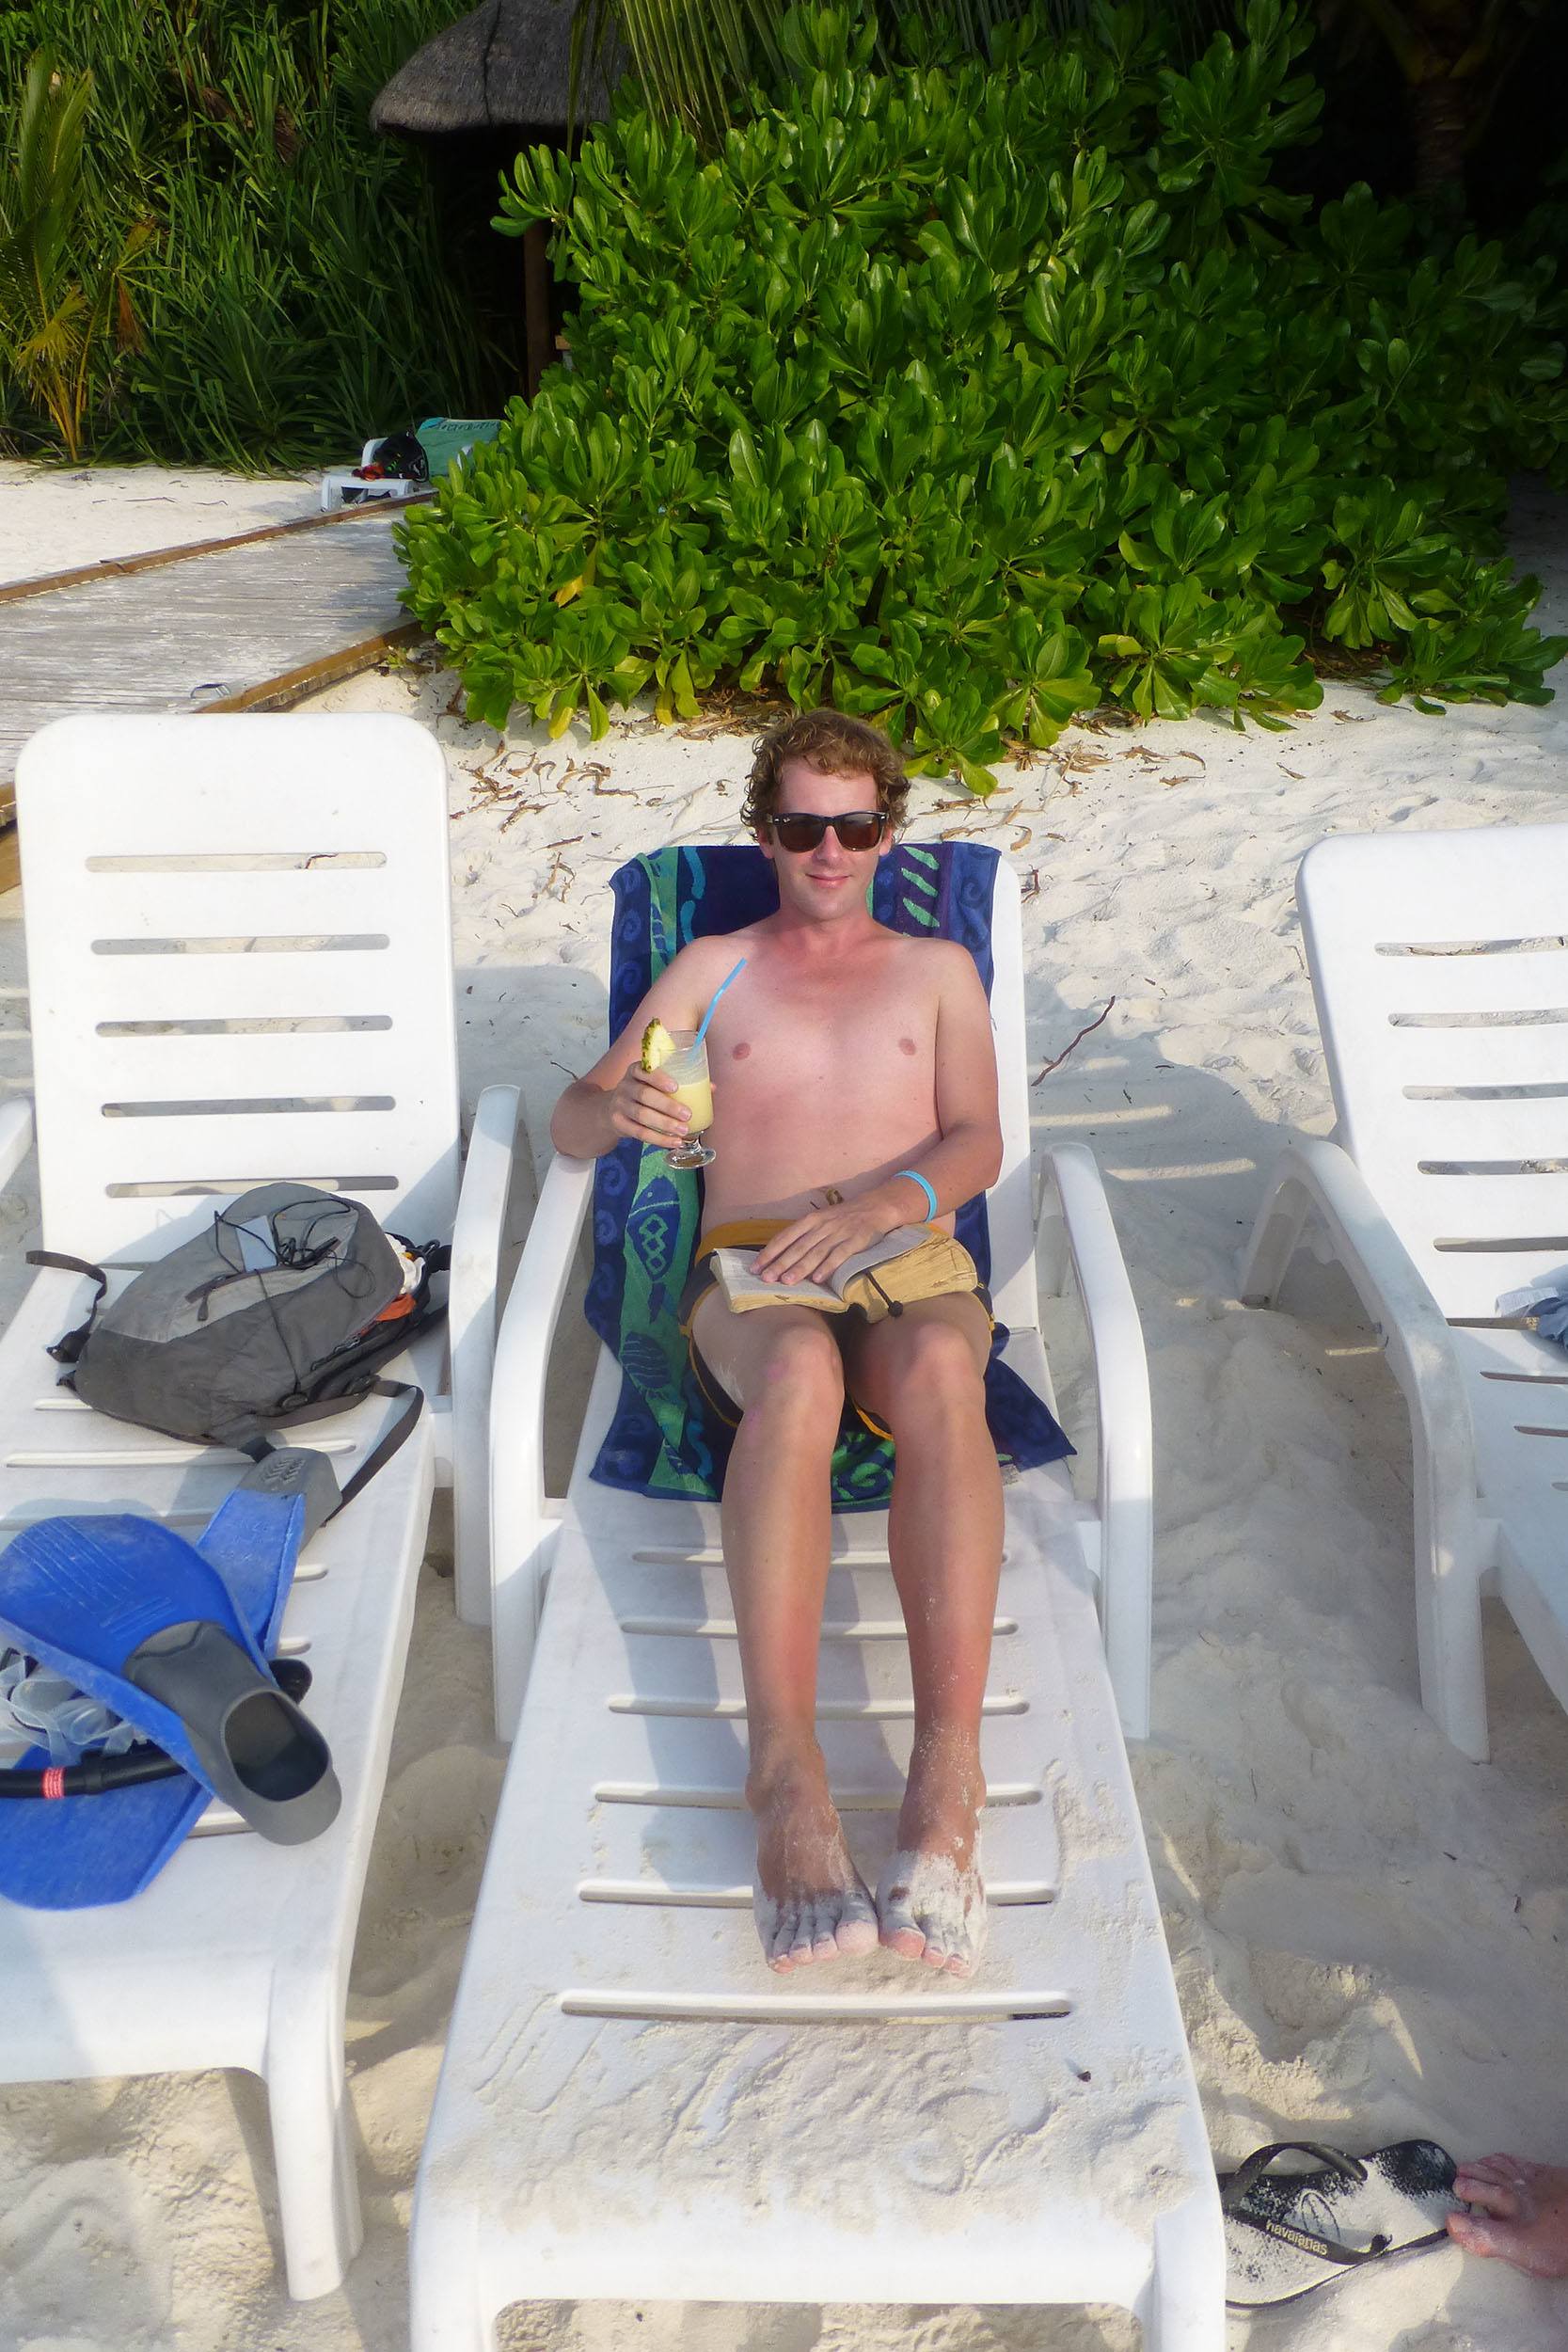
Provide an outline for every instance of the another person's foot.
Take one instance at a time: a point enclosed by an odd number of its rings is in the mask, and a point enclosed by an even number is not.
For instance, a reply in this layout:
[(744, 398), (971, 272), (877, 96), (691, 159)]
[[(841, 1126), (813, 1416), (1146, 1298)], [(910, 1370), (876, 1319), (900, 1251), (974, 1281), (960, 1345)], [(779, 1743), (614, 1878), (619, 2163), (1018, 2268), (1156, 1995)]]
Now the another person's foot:
[(917, 1737), (899, 1820), (898, 1849), (881, 1875), (876, 1898), (881, 1945), (901, 1955), (962, 1977), (972, 1974), (979, 1959), (987, 1929), (987, 1906), (979, 1865), (978, 1816), (986, 1796), (976, 1736), (938, 1729)]
[(745, 1792), (756, 1823), (758, 1853), (753, 1908), (766, 1959), (772, 1969), (783, 1971), (838, 1958), (862, 1955), (876, 1948), (879, 1931), (872, 1899), (850, 1857), (819, 1751), (813, 1740), (754, 1758)]
[(1458, 2168), (1453, 2193), (1477, 2213), (1451, 2213), (1446, 2224), (1452, 2240), (1469, 2254), (1499, 2258), (1534, 2277), (1549, 2280), (1568, 2279), (1568, 2169), (1539, 2165), (1499, 2153)]

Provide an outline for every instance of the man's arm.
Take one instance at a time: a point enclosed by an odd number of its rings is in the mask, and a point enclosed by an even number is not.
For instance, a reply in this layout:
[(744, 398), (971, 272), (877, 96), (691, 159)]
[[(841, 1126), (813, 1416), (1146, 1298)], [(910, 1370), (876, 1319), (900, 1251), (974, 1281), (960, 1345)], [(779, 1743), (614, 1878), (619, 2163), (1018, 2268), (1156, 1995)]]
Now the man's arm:
[[(939, 1138), (913, 1164), (936, 1196), (938, 1216), (950, 1212), (994, 1183), (1003, 1160), (990, 1004), (972, 958), (963, 947), (944, 943), (927, 951), (942, 956), (937, 1015), (935, 1086)], [(901, 1224), (926, 1221), (931, 1214), (925, 1188), (904, 1174), (896, 1174), (842, 1204), (811, 1213), (782, 1230), (757, 1256), (756, 1270), (769, 1279), (824, 1281), (843, 1260)]]
[(627, 1137), (667, 1149), (685, 1140), (690, 1113), (671, 1101), (676, 1083), (661, 1072), (644, 1073), (641, 1067), (641, 1040), (649, 1022), (657, 1016), (668, 1028), (695, 1028), (705, 1006), (704, 975), (712, 959), (704, 941), (683, 949), (654, 984), (621, 1034), (590, 1071), (565, 1088), (551, 1115), (551, 1138), (558, 1152), (582, 1159), (603, 1155)]
[[(1000, 1173), (1003, 1145), (999, 1120), (997, 1074), (989, 1001), (973, 959), (965, 948), (948, 944), (945, 951), (936, 1034), (936, 1099), (940, 1141), (920, 1156), (919, 1172), (936, 1192), (939, 1213), (947, 1213), (990, 1187)], [(919, 1186), (897, 1176), (890, 1181), (902, 1219), (913, 1206), (922, 1217), (928, 1212)]]

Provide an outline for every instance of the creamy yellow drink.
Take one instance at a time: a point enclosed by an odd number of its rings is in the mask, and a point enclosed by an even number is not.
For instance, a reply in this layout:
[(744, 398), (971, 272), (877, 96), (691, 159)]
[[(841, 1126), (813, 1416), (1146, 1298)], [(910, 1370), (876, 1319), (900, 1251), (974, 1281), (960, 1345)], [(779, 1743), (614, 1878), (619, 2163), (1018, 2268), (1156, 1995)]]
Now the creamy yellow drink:
[(665, 1152), (671, 1168), (694, 1168), (711, 1164), (716, 1153), (700, 1140), (701, 1132), (713, 1122), (713, 1102), (705, 1045), (692, 1030), (669, 1030), (657, 1019), (649, 1024), (641, 1044), (641, 1065), (645, 1071), (659, 1071), (675, 1082), (674, 1101), (685, 1104), (691, 1114), (686, 1140)]
[(677, 1086), (674, 1101), (686, 1104), (690, 1113), (689, 1133), (696, 1135), (710, 1125), (713, 1118), (713, 1100), (710, 1081), (705, 1077), (689, 1081)]

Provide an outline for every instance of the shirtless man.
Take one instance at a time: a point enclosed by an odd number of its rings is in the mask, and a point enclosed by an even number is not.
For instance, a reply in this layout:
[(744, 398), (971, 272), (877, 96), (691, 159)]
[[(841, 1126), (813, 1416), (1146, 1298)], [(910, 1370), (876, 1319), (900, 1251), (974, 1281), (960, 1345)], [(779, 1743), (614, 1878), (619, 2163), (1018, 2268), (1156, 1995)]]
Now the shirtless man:
[[(982, 1400), (990, 1328), (983, 1302), (970, 1293), (926, 1300), (875, 1325), (795, 1305), (735, 1315), (712, 1287), (692, 1311), (690, 1332), (705, 1373), (740, 1410), (721, 1502), (722, 1543), (737, 1625), (750, 1738), (747, 1798), (758, 1829), (756, 1915), (768, 1964), (780, 1970), (884, 1947), (962, 1976), (974, 1969), (985, 1931), (976, 1817), (984, 1800), (978, 1737), (1003, 1540), (1002, 1485)], [(606, 1056), (561, 1097), (551, 1123), (556, 1148), (578, 1157), (602, 1154), (628, 1136), (660, 1147), (679, 1140), (689, 1117), (667, 1075), (640, 1069), (640, 1041), (649, 1020), (691, 1029), (740, 954), (747, 967), (719, 1003), (707, 1038), (715, 1104), (702, 1234), (743, 1218), (780, 1220), (758, 1270), (775, 1279), (824, 1279), (847, 1257), (898, 1226), (928, 1219), (951, 1232), (953, 1210), (996, 1180), (1002, 1153), (989, 1004), (971, 956), (958, 945), (896, 935), (872, 919), (866, 898), (878, 859), (891, 850), (908, 789), (898, 756), (878, 730), (829, 710), (787, 720), (759, 745), (744, 814), (778, 875), (779, 912), (740, 932), (694, 941), (671, 962)], [(895, 1440), (889, 1553), (908, 1630), (914, 1702), (913, 1747), (894, 1858), (873, 1899), (850, 1859), (815, 1732), (817, 1651), (830, 1554), (830, 1465), (846, 1393)]]

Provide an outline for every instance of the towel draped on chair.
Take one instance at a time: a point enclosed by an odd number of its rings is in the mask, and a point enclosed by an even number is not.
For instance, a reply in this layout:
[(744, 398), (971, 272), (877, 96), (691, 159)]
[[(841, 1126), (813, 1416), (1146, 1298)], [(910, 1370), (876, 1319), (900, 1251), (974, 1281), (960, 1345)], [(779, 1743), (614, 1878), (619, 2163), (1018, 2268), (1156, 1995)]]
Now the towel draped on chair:
[[(675, 1311), (697, 1244), (703, 1207), (698, 1174), (671, 1168), (662, 1151), (627, 1139), (597, 1162), (594, 1207), (594, 1264), (584, 1308), (590, 1324), (622, 1365), (622, 1394), (592, 1473), (603, 1483), (657, 1497), (717, 1500), (732, 1435), (709, 1409), (692, 1375)], [(771, 865), (754, 846), (666, 850), (634, 859), (615, 874), (609, 1035), (618, 1036), (660, 972), (693, 937), (734, 931), (776, 911), (778, 900)], [(997, 853), (981, 844), (900, 845), (878, 863), (871, 912), (886, 927), (914, 937), (946, 937), (969, 948), (989, 995), (993, 978), (990, 923)], [(1061, 1458), (1074, 1450), (1040, 1399), (1000, 1358), (1008, 1333), (997, 1326), (986, 1378), (987, 1415), (1000, 1462), (1022, 1469)], [(831, 1470), (834, 1511), (885, 1508), (891, 1490), (895, 1450), (847, 1411)], [(957, 1234), (989, 1284), (991, 1250), (983, 1195), (958, 1210)]]

